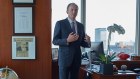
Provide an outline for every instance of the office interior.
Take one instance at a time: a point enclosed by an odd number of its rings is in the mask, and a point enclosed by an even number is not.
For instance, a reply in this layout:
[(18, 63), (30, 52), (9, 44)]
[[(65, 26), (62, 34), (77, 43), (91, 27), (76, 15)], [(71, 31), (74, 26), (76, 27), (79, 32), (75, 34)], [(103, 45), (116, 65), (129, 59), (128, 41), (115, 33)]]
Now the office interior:
[[(27, 5), (21, 4), (13, 4), (12, 0), (0, 0), (0, 67), (2, 68), (7, 66), (12, 69), (18, 74), (21, 79), (52, 79), (52, 76), (55, 76), (52, 70), (53, 68), (55, 69), (57, 69), (58, 68), (54, 68), (55, 66), (53, 66), (52, 61), (52, 51), (51, 44), (52, 46), (51, 35), (51, 19), (52, 15), (51, 8), (51, 0), (33, 0), (36, 2), (33, 4), (25, 4)], [(12, 59), (12, 37), (14, 36), (35, 36), (35, 58), (33, 59)], [(17, 34), (13, 32), (15, 32), (14, 21), (14, 7), (15, 7), (18, 6), (27, 7), (25, 6), (33, 7), (33, 14), (32, 12), (33, 18), (33, 32), (30, 34), (22, 33), (24, 34)], [(139, 49), (140, 47), (140, 40), (139, 42), (140, 36), (139, 28), (140, 26), (139, 22), (140, 14), (139, 10), (138, 8), (136, 27), (137, 27), (136, 40), (136, 51), (137, 55), (140, 55)], [(84, 4), (86, 0), (81, 0), (81, 21), (84, 25), (85, 23), (84, 19), (85, 17), (85, 4)], [(139, 0), (137, 0), (137, 3), (138, 5), (140, 2)], [(137, 6), (140, 7), (139, 5)]]

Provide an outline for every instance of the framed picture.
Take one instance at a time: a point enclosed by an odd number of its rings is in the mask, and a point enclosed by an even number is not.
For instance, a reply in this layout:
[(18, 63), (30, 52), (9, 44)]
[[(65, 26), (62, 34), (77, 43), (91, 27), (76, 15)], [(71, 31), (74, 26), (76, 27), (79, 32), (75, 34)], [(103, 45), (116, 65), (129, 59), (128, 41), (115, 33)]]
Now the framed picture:
[(12, 0), (13, 4), (34, 4), (35, 2), (35, 0)]
[(35, 41), (35, 36), (12, 36), (12, 59), (35, 59), (36, 57), (35, 56), (35, 51), (36, 53), (35, 49), (36, 51), (35, 46), (36, 48)]
[(57, 60), (58, 58), (58, 48), (52, 48), (52, 60)]
[(33, 34), (34, 31), (33, 28), (34, 30), (33, 25), (33, 7), (32, 6), (30, 7), (26, 6), (28, 7), (19, 6), (15, 6), (14, 9), (14, 21), (13, 25), (14, 23), (13, 34), (17, 35), (15, 34)]

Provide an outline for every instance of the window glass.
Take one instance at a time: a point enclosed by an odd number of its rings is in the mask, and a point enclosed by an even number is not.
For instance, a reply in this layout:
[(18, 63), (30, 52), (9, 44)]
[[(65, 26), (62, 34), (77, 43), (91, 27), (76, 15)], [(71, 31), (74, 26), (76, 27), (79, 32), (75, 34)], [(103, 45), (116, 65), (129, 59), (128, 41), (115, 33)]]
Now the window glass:
[(116, 32), (112, 34), (111, 39), (111, 51), (119, 53), (120, 52), (130, 53), (134, 53), (135, 36), (136, 28), (136, 0), (86, 0), (86, 30), (87, 34), (91, 36), (91, 40), (92, 42), (97, 41), (104, 41), (104, 45), (105, 51), (107, 48), (107, 43), (108, 31), (105, 29), (109, 26), (113, 25), (114, 23), (120, 25), (125, 28), (125, 33), (124, 35), (120, 35)]

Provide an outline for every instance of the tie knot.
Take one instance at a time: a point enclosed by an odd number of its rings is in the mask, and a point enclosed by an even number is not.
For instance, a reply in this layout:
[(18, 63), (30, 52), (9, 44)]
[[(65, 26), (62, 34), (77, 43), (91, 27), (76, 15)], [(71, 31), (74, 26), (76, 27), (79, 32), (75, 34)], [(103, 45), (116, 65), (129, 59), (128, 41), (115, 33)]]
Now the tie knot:
[(76, 23), (72, 22), (71, 25), (72, 27), (76, 26), (74, 24)]
[(74, 22), (71, 23), (74, 24)]

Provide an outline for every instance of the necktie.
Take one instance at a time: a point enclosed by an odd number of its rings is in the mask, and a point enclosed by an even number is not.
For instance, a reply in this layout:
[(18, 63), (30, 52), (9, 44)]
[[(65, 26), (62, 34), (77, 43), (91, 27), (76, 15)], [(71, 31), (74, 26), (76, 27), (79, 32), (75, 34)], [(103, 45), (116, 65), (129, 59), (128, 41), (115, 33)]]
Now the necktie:
[(73, 33), (76, 33), (75, 24), (76, 23), (72, 22), (72, 29)]

